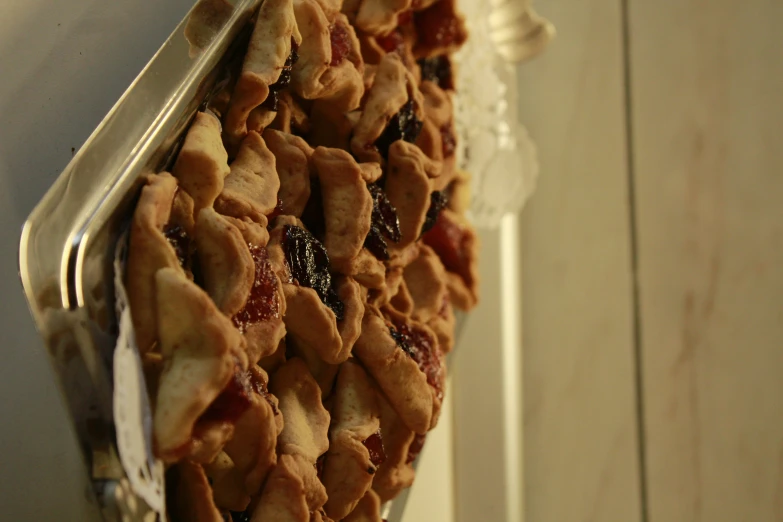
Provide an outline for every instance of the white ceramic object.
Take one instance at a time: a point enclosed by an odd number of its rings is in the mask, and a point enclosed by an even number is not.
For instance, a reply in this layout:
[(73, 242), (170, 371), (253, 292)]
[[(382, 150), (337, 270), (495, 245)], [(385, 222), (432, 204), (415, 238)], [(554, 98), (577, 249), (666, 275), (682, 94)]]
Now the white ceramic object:
[(473, 222), (480, 227), (496, 228), (504, 215), (519, 211), (534, 189), (538, 171), (536, 149), (518, 118), (516, 60), (530, 57), (542, 50), (554, 32), (549, 23), (535, 15), (527, 0), (474, 0), (462, 2), (460, 6), (465, 15), (470, 36), (464, 47), (456, 54), (458, 94), (455, 98), (455, 120), (460, 138), (459, 163), (472, 177), (472, 199), (470, 212)]

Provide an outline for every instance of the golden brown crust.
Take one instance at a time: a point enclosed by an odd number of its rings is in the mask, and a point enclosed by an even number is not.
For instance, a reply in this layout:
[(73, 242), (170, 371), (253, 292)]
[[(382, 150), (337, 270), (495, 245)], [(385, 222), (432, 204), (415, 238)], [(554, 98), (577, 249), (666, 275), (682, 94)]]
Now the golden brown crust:
[(382, 163), (382, 157), (375, 144), (385, 129), (389, 121), (409, 100), (413, 101), (415, 114), (419, 119), (423, 119), (423, 112), (424, 104), (422, 96), (417, 87), (415, 78), (405, 67), (400, 57), (395, 53), (389, 53), (382, 58), (377, 68), (372, 87), (367, 97), (361, 116), (356, 124), (351, 142), (351, 150), (360, 161)]
[(244, 305), (248, 298), (254, 280), (255, 263), (241, 232), (234, 225), (210, 208), (205, 208), (199, 213), (196, 225), (195, 240), (205, 289), (220, 311), (229, 317), (237, 313)]
[(215, 202), (215, 209), (222, 214), (241, 219), (246, 217), (258, 223), (264, 223), (267, 215), (271, 213), (277, 205), (277, 194), (280, 187), (280, 183), (276, 169), (275, 157), (266, 145), (262, 137), (256, 131), (250, 131), (242, 142), (235, 160), (231, 164), (230, 174), (225, 178), (225, 186)]
[(264, 133), (264, 138), (270, 151), (275, 155), (277, 169), (280, 185), (278, 195), (281, 205), (281, 213), (297, 217), (301, 217), (311, 193), (311, 158), (314, 150), (300, 137), (271, 129), (267, 129)]
[[(362, 77), (363, 63), (359, 49), (359, 43), (354, 31), (343, 14), (334, 12), (316, 0), (294, 0), (294, 10), (298, 26), (302, 34), (302, 44), (299, 50), (299, 59), (292, 69), (291, 86), (298, 95), (305, 99), (324, 99), (332, 101), (336, 106), (345, 111), (349, 111), (358, 107), (364, 88)], [(338, 63), (334, 63), (330, 36), (336, 25), (341, 27), (350, 43), (350, 52)]]
[(386, 186), (385, 187), (388, 199), (397, 210), (400, 224), (401, 240), (392, 247), (398, 250), (412, 244), (420, 237), (430, 203), (430, 196), (433, 186), (432, 179), (437, 177), (440, 173), (440, 164), (434, 162), (430, 159), (414, 144), (400, 140), (395, 142), (390, 146)]
[(213, 500), (212, 492), (206, 475), (202, 467), (188, 460), (183, 460), (167, 472), (167, 483), (172, 485), (168, 492), (168, 506), (172, 520), (177, 520), (197, 522), (223, 522), (224, 520)]
[(223, 216), (226, 220), (239, 230), (245, 241), (248, 245), (261, 246), (263, 247), (267, 245), (269, 238), (269, 234), (266, 228), (266, 218), (260, 224), (253, 221), (248, 218), (240, 219), (229, 216)]
[(162, 268), (178, 269), (180, 265), (175, 251), (163, 234), (163, 228), (169, 220), (172, 205), (177, 189), (177, 180), (168, 173), (148, 176), (133, 217), (130, 231), (128, 260), (125, 281), (137, 345), (142, 355), (152, 349), (157, 337), (157, 327), (155, 274)]
[(445, 282), (446, 271), (436, 253), (428, 246), (422, 245), (419, 252), (419, 256), (404, 268), (404, 278), (413, 306), (413, 318), (422, 322), (428, 322), (440, 312), (447, 294), (447, 290)]
[(269, 92), (269, 87), (278, 80), (292, 49), (292, 41), (299, 43), (303, 41), (296, 24), (292, 0), (267, 0), (260, 6), (254, 30), (250, 40), (240, 76), (233, 92), (225, 121), (225, 132), (227, 141), (232, 148), (238, 145), (247, 133), (247, 121), (251, 112), (265, 101)]
[(398, 18), (401, 13), (411, 8), (412, 0), (362, 0), (356, 13), (355, 22), (356, 26), (363, 31), (375, 35), (384, 35), (389, 33), (396, 28), (399, 24)]
[(320, 182), (325, 225), (325, 234), (324, 245), (329, 256), (331, 267), (336, 271), (343, 273), (350, 273), (352, 263), (362, 248), (366, 237), (370, 229), (373, 204), (372, 196), (367, 188), (367, 183), (376, 181), (382, 175), (379, 164), (366, 165), (363, 169), (345, 150), (318, 147), (313, 154), (312, 160)]
[(258, 493), (269, 471), (277, 462), (276, 446), (278, 436), (283, 428), (284, 420), (276, 397), (270, 393), (261, 394), (258, 389), (265, 390), (269, 379), (266, 372), (257, 366), (252, 366), (249, 371), (253, 389), (249, 397), (250, 405), (236, 423), (232, 439), (226, 443), (224, 450), (234, 464), (236, 473), (243, 477), (243, 491), (250, 497)]
[(345, 522), (382, 522), (380, 510), (381, 506), (380, 498), (374, 490), (370, 489), (360, 500), (352, 512), (342, 520)]
[(326, 452), (329, 446), (328, 431), (330, 420), (329, 412), (323, 407), (321, 400), (321, 390), (310, 374), (304, 361), (299, 358), (291, 358), (272, 375), (268, 389), (277, 397), (284, 421), (284, 426), (278, 440), (278, 450), (280, 454), (301, 456), (314, 466), (319, 456)]
[(398, 415), (393, 407), (381, 397), (379, 404), (381, 414), (380, 419), (381, 430), (383, 437), (386, 460), (380, 465), (373, 481), (372, 488), (378, 495), (381, 501), (385, 502), (397, 496), (401, 490), (410, 486), (413, 482), (416, 473), (408, 461), (409, 449), (416, 435), (406, 425)]
[[(287, 521), (318, 522), (380, 522), (380, 504), (411, 484), (414, 474), (411, 463), (439, 416), (445, 384), (443, 355), (454, 347), (454, 307), (471, 308), (477, 299), (476, 235), (462, 217), (468, 205), (469, 177), (456, 169), (453, 94), (425, 79), (417, 59), (452, 52), (465, 39), (464, 22), (451, 0), (265, 0), (249, 17), (252, 28), (246, 53), (234, 53), (186, 136), (172, 173), (148, 179), (134, 218), (126, 276), (133, 322), (153, 403), (153, 444), (156, 455), (171, 465), (169, 514), (178, 519), (216, 522), (242, 511), (256, 522)], [(193, 54), (208, 45), (230, 10), (224, 0), (200, 0), (185, 30)], [(376, 192), (376, 183), (396, 212), (401, 238), (387, 231), (387, 253), (381, 254), (372, 221), (375, 202), (389, 227), (390, 210)], [(443, 191), (449, 205), (426, 234), (422, 231), (435, 191)], [(440, 62), (428, 62), (425, 77), (446, 71)]]
[(419, 368), (416, 362), (400, 348), (390, 334), (389, 326), (377, 309), (367, 306), (362, 325), (362, 332), (354, 347), (354, 352), (377, 382), (387, 398), (410, 429), (419, 433), (426, 433), (430, 428), (433, 411), (433, 396), (425, 375)]
[(448, 155), (444, 155), (444, 134), (452, 140), (456, 140), (456, 131), (453, 121), (453, 105), (450, 94), (431, 81), (422, 81), (419, 87), (424, 99), (424, 111), (425, 115), (421, 134), (415, 143), (432, 160), (441, 164), (440, 174), (434, 181), (432, 190), (443, 190), (454, 178), (456, 174), (456, 141), (452, 145)]
[[(251, 517), (251, 522), (265, 522), (269, 521), (292, 522), (308, 522), (312, 519), (310, 513), (320, 508), (326, 500), (326, 495), (322, 486), (315, 475), (315, 468), (299, 455), (290, 455), (284, 454), (279, 457), (278, 463), (272, 471), (265, 485), (259, 501)], [(308, 491), (314, 489), (318, 492), (314, 495), (307, 496)]]
[(212, 206), (216, 199), (223, 189), (224, 179), (229, 173), (228, 156), (222, 144), (220, 123), (214, 115), (204, 112), (199, 112), (190, 126), (171, 173), (179, 180), (179, 186), (188, 193), (194, 202), (194, 215), (198, 214), (201, 209)]
[(222, 450), (212, 461), (202, 465), (210, 483), (215, 506), (220, 510), (228, 510), (241, 512), (245, 510), (251, 501), (244, 484), (244, 475), (237, 468), (232, 459)]
[(337, 277), (334, 283), (338, 296), (344, 305), (344, 315), (342, 320), (338, 322), (334, 312), (322, 302), (315, 290), (300, 285), (292, 279), (285, 263), (282, 245), (283, 228), (288, 225), (301, 226), (301, 222), (290, 216), (280, 216), (274, 223), (269, 246), (270, 260), (278, 269), (278, 275), (283, 282), (283, 291), (287, 305), (287, 310), (284, 320), (287, 332), (298, 347), (304, 346), (316, 352), (324, 362), (331, 364), (339, 364), (348, 357), (361, 329), (361, 318), (364, 312), (363, 298), (358, 283), (349, 277)]
[(351, 512), (370, 487), (377, 468), (371, 460), (370, 452), (363, 442), (377, 432), (380, 427), (376, 393), (365, 371), (353, 360), (349, 358), (340, 368), (337, 380), (332, 411), (332, 425), (330, 431), (330, 446), (325, 459), (322, 480), (329, 498), (324, 508), (329, 517), (340, 520)]
[(218, 311), (207, 294), (174, 268), (162, 268), (156, 275), (158, 327), (158, 335), (163, 362), (163, 368), (158, 386), (154, 415), (154, 433), (156, 454), (165, 461), (175, 461), (191, 453), (209, 461), (208, 454), (216, 455), (223, 443), (232, 433), (220, 426), (210, 426), (194, 440), (194, 428), (198, 419), (226, 386), (237, 368), (248, 368), (241, 336), (228, 319)]

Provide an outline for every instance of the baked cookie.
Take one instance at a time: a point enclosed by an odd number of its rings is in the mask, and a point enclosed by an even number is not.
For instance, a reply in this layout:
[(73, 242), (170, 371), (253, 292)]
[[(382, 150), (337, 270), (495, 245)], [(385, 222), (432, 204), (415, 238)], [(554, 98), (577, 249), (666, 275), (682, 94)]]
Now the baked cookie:
[(125, 281), (137, 347), (143, 355), (153, 349), (157, 338), (156, 286), (155, 275), (162, 268), (180, 269), (180, 260), (177, 252), (168, 239), (164, 228), (169, 221), (172, 206), (177, 190), (177, 179), (165, 172), (160, 174), (147, 176), (131, 223), (127, 266)]
[(362, 332), (354, 347), (354, 353), (368, 370), (400, 417), (413, 432), (425, 433), (434, 426), (439, 412), (443, 391), (443, 372), (435, 334), (423, 324), (407, 321), (405, 317), (393, 311), (387, 311), (387, 317), (383, 316), (377, 308), (367, 305), (362, 324)]
[(198, 112), (187, 133), (172, 170), (172, 174), (179, 180), (179, 186), (193, 199), (195, 216), (203, 208), (212, 206), (216, 199), (223, 189), (224, 180), (229, 173), (228, 156), (223, 146), (221, 136), (221, 125), (218, 119), (212, 114), (205, 112)]
[(328, 500), (324, 508), (326, 513), (332, 518), (341, 520), (354, 509), (356, 505), (369, 489), (378, 466), (384, 461), (385, 457), (379, 420), (379, 411), (374, 387), (365, 372), (357, 362), (349, 358), (340, 368), (333, 400), (329, 450), (326, 454), (321, 479), (328, 495)]
[(347, 359), (355, 342), (359, 335), (364, 307), (360, 287), (352, 278), (343, 276), (334, 280), (328, 270), (329, 258), (325, 248), (317, 239), (305, 229), (301, 222), (290, 216), (280, 216), (274, 221), (269, 245), (270, 257), (278, 268), (287, 305), (287, 312), (284, 319), (291, 342), (312, 348), (326, 363), (337, 364)]
[(215, 202), (215, 208), (219, 213), (241, 219), (246, 218), (265, 226), (267, 222), (267, 215), (271, 214), (276, 208), (278, 203), (277, 196), (280, 187), (280, 183), (276, 168), (275, 157), (266, 145), (262, 137), (256, 131), (250, 131), (242, 142), (236, 157), (231, 165), (229, 174), (226, 178), (222, 191)]
[[(202, 462), (210, 462), (232, 434), (237, 411), (226, 412), (222, 402), (212, 405), (229, 386), (235, 376), (247, 369), (248, 363), (241, 335), (226, 317), (219, 312), (207, 294), (184, 276), (181, 271), (173, 268), (162, 268), (156, 274), (158, 336), (163, 365), (158, 384), (153, 417), (155, 452), (162, 459), (170, 462), (188, 456)], [(227, 396), (224, 401), (231, 402), (233, 397)]]
[[(254, 29), (245, 56), (241, 72), (232, 94), (225, 118), (225, 140), (230, 150), (236, 148), (248, 132), (247, 122), (251, 112), (265, 102), (272, 92), (273, 102), (276, 90), (284, 88), (290, 80), (291, 68), (297, 57), (297, 50), (302, 41), (294, 13), (294, 5), (292, 0), (270, 0), (263, 2), (258, 12)], [(256, 130), (260, 130), (257, 123)]]
[(382, 522), (380, 511), (381, 503), (380, 498), (376, 492), (370, 489), (360, 500), (352, 512), (343, 519), (343, 522)]
[(417, 86), (416, 79), (405, 66), (398, 54), (388, 53), (381, 59), (373, 79), (373, 83), (364, 105), (361, 115), (356, 124), (351, 142), (352, 153), (361, 161), (383, 163), (391, 145), (398, 140), (415, 142), (421, 129), (424, 106), (423, 98)]
[(475, 231), (466, 219), (445, 208), (440, 214), (431, 230), (425, 233), (423, 237), (423, 242), (434, 250), (438, 255), (447, 271), (446, 282), (452, 304), (463, 310), (469, 310), (477, 304), (478, 298), (478, 270), (477, 261), (478, 239)]

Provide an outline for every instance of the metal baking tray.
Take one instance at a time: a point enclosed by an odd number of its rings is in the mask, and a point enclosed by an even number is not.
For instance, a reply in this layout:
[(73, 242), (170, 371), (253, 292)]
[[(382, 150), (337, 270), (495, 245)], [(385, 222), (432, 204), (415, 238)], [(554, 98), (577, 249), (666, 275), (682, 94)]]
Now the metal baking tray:
[[(214, 89), (235, 46), (241, 45), (248, 21), (262, 0), (220, 0), (228, 8), (224, 13), (225, 19), (208, 42), (202, 42), (201, 52), (194, 53), (184, 35), (190, 12), (169, 37), (77, 153), (27, 219), (22, 232), (19, 257), (20, 274), (31, 313), (45, 343), (81, 447), (86, 473), (95, 487), (89, 503), (98, 506), (105, 521), (156, 520), (130, 490), (116, 450), (112, 404), (112, 358), (118, 332), (114, 303), (114, 272), (112, 263), (117, 240), (127, 226), (145, 174), (163, 171), (174, 161), (181, 138), (195, 114)], [(401, 520), (407, 494), (405, 490), (395, 502), (384, 505), (383, 513), (390, 522)]]
[(209, 96), (231, 51), (261, 0), (222, 0), (224, 20), (207, 42), (201, 42), (201, 52), (193, 53), (184, 35), (189, 15), (181, 22), (73, 158), (29, 216), (22, 230), (19, 258), (20, 275), (33, 319), (45, 342), (84, 457), (85, 470), (95, 486), (94, 496), (86, 501), (101, 508), (104, 520), (120, 520), (119, 498), (128, 499), (123, 469), (117, 456), (112, 409), (112, 355), (117, 336), (112, 263), (117, 239), (128, 223), (144, 175), (164, 170), (176, 155), (178, 143), (202, 102)]

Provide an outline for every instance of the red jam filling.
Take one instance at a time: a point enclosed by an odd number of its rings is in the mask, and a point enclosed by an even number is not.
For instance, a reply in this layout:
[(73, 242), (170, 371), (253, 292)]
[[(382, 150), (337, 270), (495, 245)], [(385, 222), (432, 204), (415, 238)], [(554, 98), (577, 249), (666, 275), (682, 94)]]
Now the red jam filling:
[(330, 66), (336, 66), (341, 64), (349, 54), (352, 48), (350, 35), (347, 28), (339, 22), (334, 24), (330, 28), (331, 56)]
[(433, 227), (423, 237), (424, 243), (433, 248), (440, 258), (446, 269), (459, 275), (467, 282), (471, 280), (468, 255), (469, 249), (467, 244), (468, 236), (465, 229), (462, 225), (451, 220), (442, 213), (438, 217)]
[(406, 460), (406, 464), (410, 464), (417, 458), (420, 453), (422, 449), (426, 439), (426, 435), (416, 434), (409, 448), (408, 453)]
[(401, 57), (404, 53), (405, 42), (402, 33), (397, 29), (396, 29), (387, 35), (377, 37), (376, 41), (383, 50), (388, 53), (397, 52)]
[(253, 391), (248, 372), (244, 372), (237, 366), (234, 374), (228, 384), (202, 415), (199, 419), (199, 423), (235, 423), (239, 418), (249, 407), (251, 403), (251, 394)]
[(417, 44), (432, 48), (449, 47), (453, 45), (461, 45), (464, 41), (464, 35), (460, 31), (460, 25), (451, 5), (444, 1), (439, 1), (424, 10), (414, 13), (414, 22), (418, 37)]
[(235, 325), (244, 334), (250, 325), (274, 318), (279, 317), (279, 304), (277, 292), (277, 278), (268, 260), (267, 248), (250, 245), (250, 251), (255, 263), (255, 276), (249, 297), (245, 305), (232, 319)]
[(428, 333), (404, 323), (395, 323), (390, 329), (391, 334), (398, 346), (417, 363), (420, 369), (426, 376), (428, 384), (435, 390), (439, 400), (443, 399), (442, 376), (442, 366), (440, 356), (433, 344), (433, 339)]
[(380, 429), (379, 429), (361, 443), (368, 449), (371, 462), (376, 467), (383, 463), (386, 459), (385, 449), (384, 448)]
[(185, 230), (179, 226), (173, 227), (167, 227), (164, 230), (164, 235), (169, 243), (174, 249), (180, 264), (183, 268), (186, 266), (189, 255), (190, 238)]

